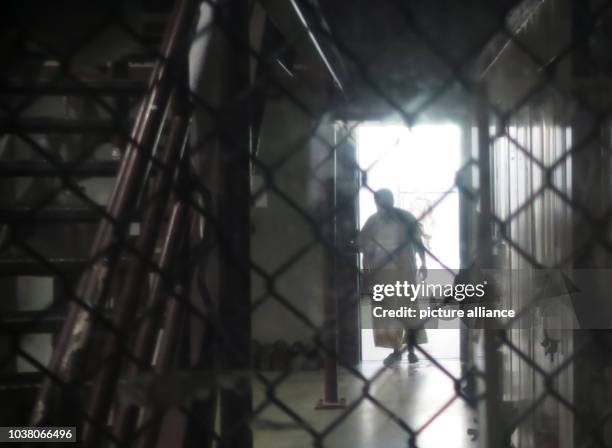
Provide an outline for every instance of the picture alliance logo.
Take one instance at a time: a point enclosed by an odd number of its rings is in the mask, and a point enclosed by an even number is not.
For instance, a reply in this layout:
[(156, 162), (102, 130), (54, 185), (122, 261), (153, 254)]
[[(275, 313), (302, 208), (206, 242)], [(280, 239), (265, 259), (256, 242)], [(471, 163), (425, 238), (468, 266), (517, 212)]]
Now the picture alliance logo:
[(417, 283), (411, 283), (407, 281), (398, 281), (393, 284), (374, 284), (372, 291), (372, 299), (377, 302), (389, 298), (405, 298), (414, 301), (421, 297), (431, 297), (452, 298), (459, 303), (467, 298), (482, 298), (485, 294), (485, 288), (487, 281), (485, 280), (481, 283), (436, 284), (423, 282)]

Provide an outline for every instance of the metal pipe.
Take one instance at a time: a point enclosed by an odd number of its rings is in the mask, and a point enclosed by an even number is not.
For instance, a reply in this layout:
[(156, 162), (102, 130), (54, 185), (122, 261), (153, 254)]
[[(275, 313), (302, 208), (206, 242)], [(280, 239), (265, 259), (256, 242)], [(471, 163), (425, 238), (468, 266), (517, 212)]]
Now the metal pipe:
[(321, 60), (327, 69), (329, 73), (332, 78), (334, 83), (340, 91), (344, 92), (343, 85), (332, 66), (310, 27), (296, 0), (289, 0), (298, 18), (304, 27), (309, 37)]
[[(152, 363), (157, 333), (161, 319), (161, 306), (165, 297), (160, 275), (156, 273), (153, 279), (146, 303), (145, 309), (153, 312), (141, 323), (136, 336), (133, 352), (135, 356), (144, 363), (148, 365)], [(169, 223), (160, 256), (160, 270), (165, 273), (170, 269), (171, 264), (178, 252), (180, 231), (184, 227), (185, 213), (185, 206), (181, 201), (173, 204)], [(120, 407), (114, 422), (114, 433), (119, 440), (125, 440), (134, 428), (138, 416), (139, 408), (133, 405), (126, 405)], [(130, 362), (126, 376), (130, 378), (136, 375), (139, 370), (139, 365)]]
[[(138, 241), (138, 254), (131, 254), (128, 273), (121, 286), (121, 292), (116, 302), (115, 309), (116, 318), (114, 323), (121, 334), (127, 327), (131, 321), (136, 310), (141, 291), (141, 286), (148, 272), (147, 263), (151, 258), (159, 233), (164, 213), (167, 205), (173, 173), (186, 142), (188, 122), (186, 117), (178, 115), (173, 120), (169, 137), (160, 155), (160, 162), (168, 168), (161, 172), (154, 182), (151, 194), (154, 199), (147, 209), (143, 218), (142, 231)], [(118, 356), (119, 346), (118, 334), (114, 333), (107, 338), (103, 353), (103, 359), (108, 360), (97, 374), (95, 378), (89, 401), (88, 413), (95, 421), (105, 421), (112, 401), (114, 387), (118, 378), (120, 363)], [(82, 439), (86, 445), (98, 439), (95, 428), (87, 424), (83, 430)]]
[[(155, 365), (155, 372), (161, 372), (166, 371), (171, 367), (176, 346), (180, 335), (181, 323), (185, 317), (185, 308), (175, 299), (170, 299), (167, 308), (163, 326), (164, 331), (163, 336), (160, 342), (160, 348), (158, 356), (158, 360)], [(161, 429), (161, 425), (156, 424), (147, 426), (149, 427), (141, 433), (136, 444), (136, 448), (148, 448), (155, 446), (155, 442)], [(163, 415), (164, 410), (153, 410), (145, 413), (144, 424), (152, 420), (159, 421)]]
[[(172, 365), (176, 348), (181, 331), (181, 323), (184, 319), (186, 308), (175, 298), (168, 298), (162, 327), (163, 332), (154, 366), (154, 371), (160, 373), (169, 369)], [(172, 227), (168, 229), (167, 242), (168, 253), (167, 258), (167, 264), (171, 263), (179, 246), (187, 244), (188, 238), (183, 237), (187, 233), (184, 228), (186, 219), (186, 205), (182, 202), (175, 204), (177, 218)], [(147, 448), (154, 446), (160, 430), (160, 425), (151, 425), (140, 435), (137, 444), (137, 448)], [(163, 416), (163, 411), (155, 410), (146, 413), (143, 419), (145, 426), (150, 419), (158, 420)], [(181, 290), (177, 292), (183, 300), (188, 300), (189, 284), (179, 284)], [(190, 281), (190, 275), (184, 275), (186, 281)]]
[[(149, 159), (148, 151), (153, 150), (159, 134), (170, 92), (171, 82), (167, 61), (171, 60), (177, 46), (191, 23), (192, 0), (180, 0), (175, 6), (162, 46), (163, 59), (157, 63), (151, 75), (149, 86), (149, 95), (142, 104), (133, 128), (132, 136), (121, 165), (116, 184), (107, 207), (107, 211), (119, 224), (129, 214), (140, 189), (143, 175)], [(91, 319), (88, 312), (75, 303), (71, 303), (66, 321), (60, 333), (48, 367), (63, 381), (70, 382), (74, 375), (73, 368), (76, 354), (82, 351), (90, 339)], [(102, 287), (106, 281), (109, 269), (113, 269), (113, 265), (106, 267), (101, 263), (97, 263), (84, 273), (78, 288), (78, 295), (91, 305), (97, 306), (102, 299)], [(52, 378), (46, 378), (42, 386), (35, 404), (31, 420), (32, 424), (38, 424), (56, 410), (55, 405), (58, 399)], [(115, 223), (104, 218), (98, 227), (92, 248), (92, 256), (96, 257), (110, 247), (115, 229)]]
[[(476, 75), (479, 82), (483, 81), (489, 71), (498, 61), (506, 50), (512, 45), (513, 41), (527, 26), (534, 18), (535, 14), (539, 11), (540, 7), (546, 3), (546, 0), (530, 0), (520, 4), (520, 9), (518, 8), (509, 16), (509, 30), (513, 36), (503, 40), (503, 43), (496, 48), (494, 56), (488, 61), (486, 66)], [(497, 41), (493, 39), (486, 45), (481, 54), (485, 53), (489, 47), (496, 45)], [(513, 17), (516, 13), (517, 17)]]

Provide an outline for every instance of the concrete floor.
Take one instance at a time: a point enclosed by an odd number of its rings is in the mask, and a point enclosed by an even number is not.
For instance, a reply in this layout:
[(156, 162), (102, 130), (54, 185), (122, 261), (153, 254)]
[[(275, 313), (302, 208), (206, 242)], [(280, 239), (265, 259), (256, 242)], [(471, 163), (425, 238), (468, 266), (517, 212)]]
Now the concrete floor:
[[(453, 382), (433, 364), (426, 360), (421, 360), (417, 365), (409, 365), (405, 360), (396, 368), (386, 370), (372, 382), (370, 389), (371, 396), (414, 430), (420, 430), (415, 445), (420, 448), (465, 448), (476, 446), (477, 442), (472, 442), (466, 432), (469, 427), (476, 427), (473, 420), (474, 414), (460, 398), (455, 399), (435, 418), (436, 413), (455, 397)], [(323, 394), (322, 372), (297, 372), (288, 377), (276, 390), (276, 398), (318, 432), (323, 432), (336, 421), (341, 421), (324, 439), (323, 446), (336, 448), (409, 447), (409, 434), (389, 415), (371, 400), (363, 399), (345, 419), (341, 419), (344, 410), (314, 410), (315, 403)], [(309, 432), (296, 425), (289, 415), (274, 404), (269, 404), (253, 423), (256, 448), (272, 447), (293, 448), (314, 446), (315, 439)], [(349, 372), (341, 371), (339, 375), (340, 396), (346, 398), (349, 409), (363, 394), (364, 382)], [(360, 370), (366, 378), (373, 378), (381, 368), (381, 362), (364, 362)], [(459, 360), (445, 360), (440, 363), (455, 377), (459, 376), (460, 369)], [(255, 408), (265, 401), (264, 387), (256, 387), (254, 393)], [(271, 422), (288, 424), (273, 427)]]

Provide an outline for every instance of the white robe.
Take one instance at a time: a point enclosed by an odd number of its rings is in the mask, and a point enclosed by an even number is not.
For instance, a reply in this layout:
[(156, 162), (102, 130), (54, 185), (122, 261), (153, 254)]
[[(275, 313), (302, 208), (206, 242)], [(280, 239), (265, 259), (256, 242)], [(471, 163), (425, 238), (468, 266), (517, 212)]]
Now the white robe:
[[(358, 244), (364, 255), (365, 287), (370, 292), (373, 285), (378, 284), (395, 284), (396, 281), (417, 283), (416, 253), (419, 246), (423, 244), (422, 237), (421, 225), (411, 213), (394, 207), (390, 213), (377, 212), (366, 221), (358, 237)], [(406, 339), (405, 326), (399, 325), (395, 328), (386, 324), (382, 329), (380, 323), (374, 319), (374, 341), (376, 346), (383, 347), (399, 348)], [(417, 331), (416, 338), (416, 343), (424, 343), (428, 340), (424, 331)], [(393, 300), (398, 298), (387, 298), (384, 300)]]

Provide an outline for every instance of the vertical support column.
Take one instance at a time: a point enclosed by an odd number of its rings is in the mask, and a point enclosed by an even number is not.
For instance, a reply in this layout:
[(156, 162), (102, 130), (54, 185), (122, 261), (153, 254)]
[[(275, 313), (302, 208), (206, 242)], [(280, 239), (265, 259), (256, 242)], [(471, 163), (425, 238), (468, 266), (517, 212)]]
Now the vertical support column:
[[(217, 391), (213, 391), (206, 397), (191, 401), (190, 410), (186, 418), (182, 448), (212, 448), (215, 444), (214, 439), (217, 408)], [(185, 361), (187, 369), (214, 371), (214, 330), (210, 322), (198, 314), (191, 313), (187, 320), (188, 346), (188, 352)], [(191, 227), (189, 231), (189, 247), (186, 255), (193, 254), (204, 242), (203, 238), (207, 228), (205, 219), (198, 211), (194, 211), (191, 220)], [(196, 274), (191, 280), (190, 302), (193, 307), (200, 310), (204, 315), (211, 312), (209, 297), (205, 297), (205, 285), (201, 285), (200, 272)]]
[[(332, 248), (326, 247), (324, 257), (323, 281), (325, 293), (324, 296), (324, 319), (323, 344), (326, 350), (324, 358), (324, 398), (317, 403), (316, 409), (328, 409), (336, 407), (338, 403), (337, 354), (337, 325), (336, 318), (337, 312), (335, 292), (335, 273), (334, 264), (335, 256)], [(327, 186), (330, 191), (327, 192), (327, 211), (331, 210), (330, 203), (333, 203), (333, 194), (334, 182), (330, 181)], [(325, 235), (330, 243), (333, 242), (332, 231)], [(335, 218), (332, 226), (335, 227)]]
[(602, 117), (608, 116), (609, 104), (609, 97), (595, 81), (600, 75), (597, 69), (601, 65), (591, 50), (588, 37), (594, 30), (595, 23), (598, 18), (591, 1), (573, 0), (572, 5), (572, 26), (573, 40), (577, 42), (577, 50), (572, 53), (572, 74), (576, 92), (583, 102), (588, 105), (589, 110), (578, 109), (572, 123), (572, 197), (575, 202), (580, 204), (583, 211), (574, 210), (572, 219), (574, 232), (573, 241), (575, 251), (574, 267), (578, 269), (599, 268), (608, 267), (612, 265), (608, 251), (596, 242), (598, 232), (605, 232), (605, 226), (595, 229), (588, 218), (600, 219), (607, 213), (611, 198), (610, 178), (611, 162), (607, 146), (610, 138), (610, 122)]
[[(459, 195), (459, 235), (460, 269), (468, 269), (473, 260), (474, 248), (473, 228), (476, 224), (474, 220), (476, 207), (474, 198), (470, 193), (475, 188), (472, 173), (473, 169), (472, 136), (473, 117), (469, 116), (463, 121), (460, 165), (461, 169), (457, 175), (457, 180)], [(466, 378), (466, 384), (463, 391), (470, 397), (475, 396), (475, 379), (473, 375), (467, 376), (473, 366), (473, 360), (472, 345), (470, 341), (470, 334), (473, 330), (466, 328), (460, 328), (460, 349), (461, 375)]]
[[(479, 85), (476, 94), (476, 116), (478, 131), (478, 153), (480, 212), (478, 216), (477, 247), (477, 256), (481, 266), (487, 268), (492, 267), (492, 210), (491, 187), (491, 163), (489, 127), (490, 127), (486, 85)], [(485, 398), (481, 403), (481, 427), (482, 431), (481, 446), (488, 448), (504, 448), (504, 427), (501, 412), (502, 390), (502, 358), (499, 348), (498, 330), (485, 329), (483, 332), (485, 376)]]
[[(3, 299), (0, 303), (0, 315), (17, 311), (19, 307), (18, 286), (18, 276), (12, 276), (0, 275), (0, 287), (3, 293)], [(0, 357), (3, 361), (2, 369), (6, 372), (17, 373), (17, 357), (14, 352), (14, 347), (20, 344), (20, 336), (15, 334), (0, 336)], [(18, 194), (20, 185), (24, 182), (23, 178), (14, 177), (5, 179), (0, 185), (0, 196), (4, 207), (13, 207), (25, 199)], [(10, 161), (17, 160), (20, 149), (19, 140), (16, 136), (9, 134), (2, 134), (0, 138), (0, 147), (3, 161)], [(13, 239), (18, 238), (24, 239), (24, 235), (16, 234), (16, 228), (6, 223), (0, 223), (0, 252), (3, 257), (10, 257), (10, 248)], [(58, 284), (63, 278), (53, 277), (53, 285)], [(33, 178), (32, 185), (36, 185), (37, 179)], [(1, 393), (0, 397), (9, 396)]]
[(485, 84), (478, 87), (476, 102), (476, 116), (478, 132), (478, 162), (479, 184), (479, 198), (480, 212), (478, 216), (477, 231), (477, 256), (482, 267), (492, 267), (492, 226), (491, 173), (491, 164), (490, 147), (491, 143), (489, 134), (490, 122), (489, 124), (488, 96)]
[(328, 179), (325, 188), (325, 196), (323, 216), (332, 216), (332, 220), (327, 219), (322, 228), (322, 235), (325, 240), (323, 275), (322, 281), (324, 290), (324, 310), (323, 345), (326, 351), (324, 357), (324, 397), (317, 402), (315, 409), (337, 409), (345, 406), (344, 400), (339, 400), (338, 393), (338, 377), (337, 373), (338, 353), (337, 349), (338, 325), (337, 298), (337, 280), (335, 266), (337, 247), (335, 238), (337, 221), (335, 191), (335, 173), (333, 178)]
[[(250, 236), (251, 232), (250, 209), (251, 101), (249, 59), (249, 6), (246, 0), (229, 0), (216, 10), (215, 22), (223, 29), (228, 38), (225, 57), (227, 95), (218, 119), (220, 146), (220, 184), (217, 209), (220, 241), (219, 298), (218, 309), (222, 333), (217, 345), (217, 359), (222, 370), (247, 370), (251, 368), (251, 358), (250, 354), (251, 338)], [(250, 448), (253, 443), (251, 429), (248, 422), (252, 411), (252, 392), (223, 389), (220, 393), (222, 446), (229, 448)]]
[[(592, 112), (578, 110), (572, 121), (571, 194), (573, 201), (580, 205), (580, 210), (572, 209), (572, 240), (574, 277), (578, 278), (588, 271), (588, 286), (594, 291), (606, 291), (610, 280), (594, 270), (612, 267), (612, 258), (609, 252), (596, 240), (610, 228), (604, 224), (594, 227), (593, 220), (604, 218), (610, 205), (610, 179), (611, 159), (607, 147), (610, 136), (610, 122), (601, 118), (608, 115), (609, 97), (605, 90), (597, 87), (596, 79), (601, 79), (601, 61), (590, 45), (590, 37), (599, 18), (596, 2), (585, 0), (572, 0), (572, 41), (576, 42), (575, 49), (572, 53), (572, 81), (579, 96), (588, 105)], [(594, 379), (600, 378), (611, 358), (610, 352), (600, 340), (604, 332), (590, 330), (586, 328), (573, 331), (573, 346), (582, 348), (579, 362), (573, 363), (574, 404), (584, 412), (574, 416), (574, 443), (578, 446), (591, 436), (593, 419), (603, 419), (607, 411), (605, 407), (591, 399), (597, 392)], [(594, 309), (602, 316), (609, 315), (611, 306), (608, 301), (600, 301), (595, 298), (601, 294), (592, 294), (587, 301), (576, 301), (574, 305), (579, 322)], [(611, 441), (603, 427), (601, 444), (610, 445)], [(603, 387), (611, 387), (609, 379)], [(586, 419), (584, 415), (591, 415), (591, 419)]]
[[(17, 281), (18, 277), (11, 277), (3, 275), (0, 278), (0, 287), (3, 292), (3, 299), (0, 303), (0, 314), (13, 312), (17, 311), (19, 304)], [(17, 357), (13, 352), (13, 347), (19, 343), (19, 336), (15, 334), (13, 335), (4, 335), (0, 336), (0, 359), (3, 359), (3, 370), (6, 372), (17, 372)], [(24, 180), (18, 177), (14, 177), (7, 181), (0, 183), (0, 196), (3, 200), (3, 206), (15, 206), (19, 200), (17, 196), (18, 187), (18, 183)], [(0, 147), (3, 151), (3, 160), (9, 161), (15, 160), (19, 149), (16, 136), (5, 134), (7, 135), (0, 135)], [(14, 237), (14, 228), (5, 223), (0, 223), (0, 250), (6, 258), (6, 252), (9, 248)], [(57, 284), (60, 280), (53, 277), (53, 283)], [(7, 396), (5, 393), (0, 396)]]
[(334, 145), (336, 145), (334, 161), (335, 196), (335, 212), (336, 220), (334, 241), (337, 248), (334, 266), (336, 277), (335, 288), (338, 311), (338, 357), (346, 365), (356, 366), (360, 360), (361, 347), (360, 343), (359, 300), (358, 284), (359, 280), (359, 253), (355, 249), (354, 242), (357, 238), (358, 226), (357, 204), (359, 191), (359, 172), (357, 168), (356, 151), (356, 146), (352, 136), (346, 134), (354, 132), (346, 125), (334, 124)]

